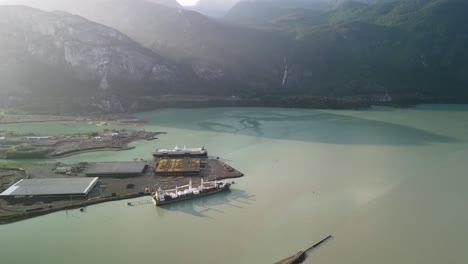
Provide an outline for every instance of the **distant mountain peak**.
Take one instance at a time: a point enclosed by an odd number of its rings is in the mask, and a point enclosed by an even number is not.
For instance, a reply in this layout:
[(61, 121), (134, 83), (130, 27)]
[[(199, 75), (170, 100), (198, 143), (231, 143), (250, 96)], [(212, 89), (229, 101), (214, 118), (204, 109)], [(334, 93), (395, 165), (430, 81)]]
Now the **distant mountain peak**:
[(242, 0), (200, 0), (193, 6), (188, 8), (192, 10), (196, 11), (202, 14), (213, 17), (222, 17), (236, 4)]
[[(62, 93), (74, 87), (74, 83), (86, 83), (82, 89), (95, 92), (97, 88), (111, 90), (120, 82), (136, 83), (143, 82), (151, 83), (155, 86), (169, 87), (184, 79), (178, 75), (181, 71), (172, 63), (142, 46), (125, 35), (114, 29), (62, 11), (47, 12), (24, 6), (0, 6), (0, 42), (3, 46), (0, 50), (0, 58), (7, 59), (8, 63), (0, 66), (0, 76), (8, 76), (10, 81), (32, 91), (44, 89), (63, 89)], [(0, 87), (9, 87), (1, 84)], [(57, 82), (62, 79), (64, 83)], [(4, 78), (0, 78), (3, 84)]]
[(159, 4), (174, 8), (183, 8), (183, 7), (180, 3), (175, 0), (145, 0), (152, 3), (154, 3)]

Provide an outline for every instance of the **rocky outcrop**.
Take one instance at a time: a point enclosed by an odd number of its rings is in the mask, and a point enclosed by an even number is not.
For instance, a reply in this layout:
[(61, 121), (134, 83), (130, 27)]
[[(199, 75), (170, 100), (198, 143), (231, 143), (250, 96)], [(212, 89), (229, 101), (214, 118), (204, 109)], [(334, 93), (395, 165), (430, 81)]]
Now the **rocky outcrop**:
[[(1, 43), (7, 42), (19, 50), (15, 51), (23, 57), (29, 57), (36, 61), (69, 74), (80, 80), (100, 80), (101, 88), (112, 87), (112, 83), (119, 80), (134, 81), (154, 80), (169, 83), (176, 83), (178, 77), (176, 67), (164, 59), (151, 52), (121, 33), (105, 26), (91, 22), (83, 18), (62, 12), (49, 13), (25, 7), (0, 7), (0, 17)], [(8, 52), (8, 50), (1, 50), (0, 53)], [(15, 58), (7, 56), (11, 61)]]
[[(227, 19), (231, 23), (207, 17), (196, 12), (165, 6), (162, 0), (0, 0), (18, 2), (49, 10), (62, 10), (82, 17), (78, 17), (63, 13), (46, 13), (30, 9), (19, 12), (0, 10), (0, 84), (15, 91), (48, 89), (48, 95), (62, 95), (67, 100), (59, 103), (69, 106), (72, 99), (76, 105), (87, 104), (104, 111), (157, 107), (165, 103), (147, 97), (173, 94), (223, 96), (232, 96), (245, 99), (262, 98), (272, 101), (267, 96), (304, 96), (308, 102), (308, 96), (331, 97), (373, 98), (388, 92), (395, 100), (402, 98), (405, 103), (430, 99), (439, 102), (466, 102), (468, 95), (467, 53), (465, 48), (467, 41), (466, 2), (446, 0), (408, 1), (370, 5), (363, 3), (386, 2), (393, 0), (368, 0), (343, 2), (342, 0), (266, 0), (244, 1), (232, 9)], [(22, 93), (6, 94), (0, 88), (0, 96), (20, 103)], [(317, 8), (317, 3), (333, 4), (340, 3), (336, 8), (329, 9)], [(287, 105), (296, 106), (302, 103), (288, 101)], [(385, 92), (377, 91), (375, 87), (382, 87)], [(83, 100), (83, 94), (90, 95)]]
[[(0, 42), (2, 47), (0, 51), (0, 93), (4, 95), (2, 102), (3, 106), (36, 104), (34, 100), (43, 99), (41, 104), (49, 104), (58, 97), (67, 98), (68, 103), (63, 103), (64, 107), (70, 106), (72, 100), (83, 108), (93, 106), (100, 111), (125, 111), (135, 103), (129, 97), (179, 89), (189, 86), (194, 87), (201, 78), (192, 69), (180, 66), (145, 48), (125, 35), (114, 29), (65, 12), (46, 12), (23, 6), (2, 6), (0, 10)], [(4, 98), (15, 98), (10, 101)], [(47, 96), (51, 100), (44, 100)]]
[(194, 65), (192, 68), (196, 75), (200, 78), (204, 80), (209, 81), (221, 80), (226, 74), (224, 70), (218, 67), (213, 66), (201, 65)]
[(258, 87), (270, 87), (281, 86), (282, 78), (282, 73), (276, 72), (282, 63), (288, 44), (285, 36), (270, 32), (232, 25), (218, 20), (207, 17), (199, 13), (178, 8), (170, 8), (159, 1), (141, 0), (82, 0), (78, 1), (70, 0), (15, 0), (44, 10), (61, 10), (78, 15), (90, 20), (115, 29), (125, 34), (145, 47), (185, 66), (187, 70), (201, 79), (204, 84), (195, 92), (204, 93), (213, 91), (204, 88), (210, 86), (216, 91), (225, 90), (230, 90), (229, 94), (233, 93), (231, 88), (225, 88), (229, 86), (235, 86), (236, 94), (241, 95), (250, 93)]

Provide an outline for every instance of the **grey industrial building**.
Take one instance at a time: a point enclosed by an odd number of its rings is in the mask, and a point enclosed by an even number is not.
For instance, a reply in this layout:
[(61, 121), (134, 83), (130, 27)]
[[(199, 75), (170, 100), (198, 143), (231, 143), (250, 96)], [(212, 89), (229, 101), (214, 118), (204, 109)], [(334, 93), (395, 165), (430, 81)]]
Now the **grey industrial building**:
[(88, 194), (98, 182), (99, 178), (96, 177), (92, 178), (81, 177), (79, 178), (55, 178), (33, 179), (23, 179), (17, 182), (0, 194), (0, 197), (22, 198), (41, 197), (58, 197), (81, 196), (87, 196)]

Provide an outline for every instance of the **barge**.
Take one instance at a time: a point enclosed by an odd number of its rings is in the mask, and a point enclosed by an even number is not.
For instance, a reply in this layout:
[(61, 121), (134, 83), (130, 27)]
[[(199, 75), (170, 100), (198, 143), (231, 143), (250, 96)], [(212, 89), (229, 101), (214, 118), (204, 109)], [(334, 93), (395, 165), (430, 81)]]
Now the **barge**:
[(204, 196), (213, 194), (224, 191), (228, 191), (231, 185), (230, 183), (226, 183), (222, 181), (216, 181), (204, 182), (202, 178), (201, 185), (197, 188), (192, 188), (192, 182), (190, 181), (188, 185), (180, 186), (176, 186), (176, 188), (167, 190), (163, 190), (160, 188), (152, 194), (152, 201), (155, 206), (159, 206), (185, 200), (192, 199)]

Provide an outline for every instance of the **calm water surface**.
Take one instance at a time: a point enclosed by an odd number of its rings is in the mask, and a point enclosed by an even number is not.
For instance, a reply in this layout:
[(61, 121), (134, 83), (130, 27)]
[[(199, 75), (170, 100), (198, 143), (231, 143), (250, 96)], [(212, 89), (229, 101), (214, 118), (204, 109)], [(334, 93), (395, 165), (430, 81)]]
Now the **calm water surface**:
[[(87, 207), (85, 214), (77, 211), (61, 212), (0, 227), (0, 263), (45, 263), (49, 264), (110, 263), (272, 263), (307, 247), (330, 234), (335, 237), (310, 256), (309, 263), (463, 263), (468, 261), (465, 241), (468, 236), (468, 178), (466, 174), (468, 166), (468, 106), (448, 106), (440, 105), (404, 109), (378, 108), (368, 111), (328, 111), (249, 108), (223, 109), (168, 110), (139, 114), (150, 121), (143, 129), (169, 132), (155, 141), (134, 143), (135, 149), (129, 151), (88, 153), (63, 159), (63, 162), (129, 160), (136, 158), (150, 158), (150, 152), (156, 148), (187, 145), (208, 147), (211, 155), (220, 156), (227, 162), (246, 174), (245, 178), (238, 179), (231, 192), (155, 209), (147, 197), (133, 200), (137, 206), (129, 207), (122, 201)], [(96, 127), (79, 122), (50, 122), (45, 123), (2, 125), (0, 129), (50, 134), (96, 131)]]

